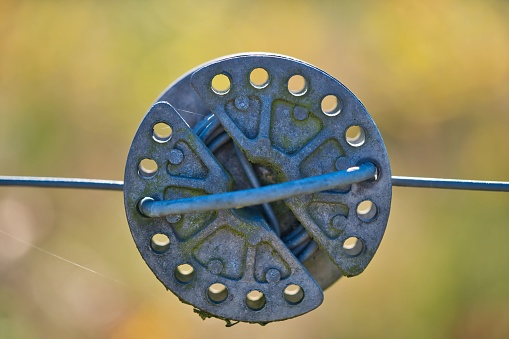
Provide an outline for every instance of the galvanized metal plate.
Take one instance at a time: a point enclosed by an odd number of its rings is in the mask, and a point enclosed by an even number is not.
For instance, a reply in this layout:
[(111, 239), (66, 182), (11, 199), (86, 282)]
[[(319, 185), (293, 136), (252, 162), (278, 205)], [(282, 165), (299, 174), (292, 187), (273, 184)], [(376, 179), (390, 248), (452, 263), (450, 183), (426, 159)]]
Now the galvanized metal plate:
[[(125, 204), (132, 235), (143, 258), (161, 282), (184, 302), (195, 306), (203, 316), (213, 316), (225, 319), (264, 323), (295, 317), (314, 309), (323, 301), (322, 291), (342, 275), (351, 276), (361, 273), (373, 257), (383, 236), (389, 214), (391, 198), (391, 176), (389, 162), (383, 141), (373, 121), (358, 99), (339, 82), (324, 72), (299, 60), (277, 55), (261, 54), (246, 54), (223, 58), (201, 66), (180, 78), (164, 92), (156, 103), (143, 120), (133, 141), (126, 164), (125, 181)], [(141, 199), (172, 200), (247, 188), (251, 185), (242, 169), (241, 153), (235, 153), (231, 142), (221, 142), (219, 148), (211, 146), (219, 139), (224, 140), (223, 127), (252, 164), (256, 164), (257, 176), (266, 184), (296, 180), (341, 170), (367, 162), (375, 164), (378, 170), (377, 179), (306, 196), (299, 196), (274, 204), (282, 231), (282, 239), (278, 238), (259, 213), (261, 209), (224, 210), (169, 216), (165, 218), (147, 218), (137, 209)], [(306, 239), (298, 248), (306, 248), (306, 255), (295, 257), (297, 242)], [(198, 131), (207, 124), (208, 142)], [(171, 130), (170, 134), (155, 130), (161, 126)], [(320, 247), (315, 253), (316, 244), (308, 238), (306, 230)], [(221, 130), (215, 130), (216, 118), (222, 124)], [(214, 156), (207, 148), (214, 149)]]
[[(390, 166), (384, 143), (375, 123), (359, 100), (337, 80), (317, 68), (298, 60), (276, 55), (260, 54), (234, 55), (199, 68), (193, 75), (190, 83), (203, 101), (220, 121), (226, 130), (251, 162), (265, 165), (277, 172), (279, 181), (289, 181), (344, 169), (365, 162), (374, 163), (378, 169), (377, 180), (356, 184), (331, 191), (288, 199), (286, 203), (314, 239), (346, 276), (353, 276), (361, 273), (372, 259), (384, 234), (389, 215), (392, 192)], [(267, 80), (262, 84), (253, 82), (253, 72), (263, 69), (267, 74)], [(303, 83), (292, 89), (294, 81)], [(223, 84), (218, 86), (213, 83), (221, 79)], [(336, 105), (330, 105), (329, 100), (336, 101)]]
[[(229, 210), (182, 215), (163, 218), (147, 218), (140, 213), (137, 207), (141, 199), (168, 200), (201, 195), (207, 195), (231, 190), (231, 179), (207, 148), (193, 133), (175, 109), (167, 103), (156, 103), (143, 120), (134, 138), (126, 164), (124, 195), (127, 216), (132, 235), (142, 256), (159, 280), (185, 303), (189, 303), (207, 314), (226, 319), (263, 323), (291, 318), (307, 312), (319, 306), (323, 299), (323, 291), (298, 261), (269, 228), (261, 217), (247, 211)], [(170, 136), (163, 137), (153, 133), (157, 124), (164, 124), (173, 130)], [(153, 160), (150, 164), (144, 166), (144, 162)]]

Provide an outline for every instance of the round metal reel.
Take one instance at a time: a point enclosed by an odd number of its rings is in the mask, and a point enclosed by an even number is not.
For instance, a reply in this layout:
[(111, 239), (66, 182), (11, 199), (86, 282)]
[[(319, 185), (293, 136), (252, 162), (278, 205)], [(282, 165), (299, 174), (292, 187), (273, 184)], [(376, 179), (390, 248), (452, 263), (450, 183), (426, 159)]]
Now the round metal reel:
[[(222, 58), (203, 65), (185, 75), (169, 87), (145, 116), (134, 138), (127, 160), (125, 176), (125, 203), (128, 221), (135, 242), (143, 258), (161, 282), (184, 302), (195, 306), (203, 315), (248, 322), (266, 323), (298, 316), (319, 306), (323, 298), (322, 292), (342, 275), (351, 276), (361, 273), (373, 257), (383, 236), (389, 215), (391, 196), (390, 165), (382, 138), (372, 119), (357, 98), (333, 77), (308, 64), (285, 56), (262, 54), (244, 54)], [(142, 199), (171, 200), (248, 188), (253, 185), (241, 160), (246, 157), (261, 185), (295, 180), (346, 169), (367, 162), (375, 164), (378, 169), (376, 179), (306, 196), (298, 196), (269, 205), (279, 226), (276, 233), (266, 209), (257, 207), (150, 218), (139, 212), (138, 205)]]

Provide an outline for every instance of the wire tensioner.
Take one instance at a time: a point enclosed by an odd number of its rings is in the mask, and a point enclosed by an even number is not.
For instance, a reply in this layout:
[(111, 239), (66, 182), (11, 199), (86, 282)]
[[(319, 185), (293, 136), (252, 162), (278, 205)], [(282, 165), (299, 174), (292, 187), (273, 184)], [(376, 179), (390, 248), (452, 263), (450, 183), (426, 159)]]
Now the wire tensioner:
[(167, 89), (144, 117), (131, 145), (126, 165), (124, 186), (125, 206), (132, 235), (143, 258), (159, 280), (183, 302), (193, 305), (200, 315), (247, 322), (265, 323), (297, 317), (321, 305), (324, 290), (342, 276), (354, 276), (362, 273), (375, 254), (384, 234), (390, 211), (392, 190), (390, 166), (384, 143), (377, 127), (361, 102), (340, 82), (314, 66), (286, 56), (256, 53), (228, 56), (203, 65), (183, 76)]

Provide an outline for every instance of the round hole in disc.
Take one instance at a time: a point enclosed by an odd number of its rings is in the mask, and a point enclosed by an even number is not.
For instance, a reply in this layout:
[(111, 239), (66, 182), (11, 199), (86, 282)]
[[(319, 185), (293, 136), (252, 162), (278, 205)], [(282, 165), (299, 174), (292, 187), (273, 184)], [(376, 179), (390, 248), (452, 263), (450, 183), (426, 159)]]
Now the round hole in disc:
[(148, 217), (141, 211), (143, 210), (142, 207), (145, 202), (149, 201), (153, 201), (155, 200), (151, 197), (145, 197), (141, 199), (140, 199), (136, 205), (136, 209), (138, 212), (140, 214), (145, 217)]
[(334, 116), (338, 115), (341, 111), (341, 102), (337, 96), (333, 95), (328, 95), (323, 98), (321, 102), (321, 106), (322, 112), (328, 116)]
[(158, 169), (158, 165), (155, 161), (151, 159), (146, 158), (142, 160), (141, 160), (138, 166), (138, 172), (141, 177), (146, 179), (149, 178), (153, 177), (156, 173)]
[(155, 124), (153, 127), (153, 138), (156, 142), (163, 143), (164, 143), (170, 140), (172, 133), (172, 129), (168, 124), (162, 122)]
[(359, 147), (363, 145), (365, 141), (365, 133), (363, 128), (359, 126), (350, 126), (347, 130), (345, 135), (347, 143), (354, 147)]
[(194, 278), (195, 274), (194, 268), (191, 265), (187, 264), (183, 264), (178, 266), (175, 270), (174, 275), (175, 273), (175, 277), (180, 283), (184, 284), (188, 283)]
[(288, 89), (291, 94), (295, 96), (300, 96), (304, 95), (307, 91), (307, 89), (308, 85), (306, 80), (303, 76), (299, 75), (294, 75), (289, 79), (288, 84)]
[(151, 239), (151, 247), (153, 251), (160, 254), (164, 253), (169, 249), (170, 245), (170, 240), (168, 236), (164, 234), (160, 233), (153, 235)]
[(264, 307), (266, 303), (266, 299), (265, 295), (261, 292), (256, 290), (253, 290), (246, 295), (246, 303), (249, 308), (256, 311), (260, 310)]
[(231, 82), (229, 77), (225, 74), (217, 74), (212, 80), (211, 87), (214, 92), (219, 95), (224, 95), (228, 93), (231, 87)]
[(261, 68), (255, 68), (250, 74), (250, 82), (252, 86), (259, 89), (263, 88), (267, 86), (269, 82), (269, 75), (267, 71), (265, 69)]
[(356, 237), (348, 237), (343, 243), (343, 249), (346, 253), (347, 254), (351, 256), (356, 256), (360, 254), (363, 250), (364, 246), (362, 240)]
[(300, 303), (303, 299), (304, 297), (304, 293), (303, 289), (299, 286), (294, 284), (291, 284), (286, 287), (284, 291), (284, 297), (287, 302), (291, 304), (296, 304)]
[(378, 211), (376, 204), (369, 200), (364, 200), (357, 205), (357, 214), (360, 220), (361, 220), (365, 222), (369, 222), (375, 219), (376, 216)]
[(220, 303), (227, 299), (228, 294), (228, 290), (226, 286), (220, 283), (215, 283), (210, 286), (209, 287), (207, 292), (210, 300), (215, 303)]

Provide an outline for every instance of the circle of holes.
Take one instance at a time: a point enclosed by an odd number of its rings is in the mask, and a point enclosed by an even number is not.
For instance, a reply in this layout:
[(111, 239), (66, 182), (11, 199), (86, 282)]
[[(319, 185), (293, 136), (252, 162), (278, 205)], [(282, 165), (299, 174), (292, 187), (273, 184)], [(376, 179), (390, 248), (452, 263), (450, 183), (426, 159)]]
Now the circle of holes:
[[(335, 94), (327, 94), (321, 99), (320, 107), (323, 114), (332, 117), (339, 115), (342, 110), (342, 101)], [(287, 85), (289, 93), (296, 97), (305, 95), (309, 89), (308, 81), (301, 74), (295, 74), (288, 79)], [(372, 222), (376, 217), (378, 212), (376, 204), (369, 200), (363, 200), (357, 206), (356, 213), (358, 218), (364, 222)], [(353, 147), (361, 147), (365, 142), (365, 132), (361, 126), (353, 125), (347, 128), (344, 135), (346, 142)], [(258, 311), (264, 308), (266, 301), (265, 293), (258, 290), (253, 290), (246, 294), (245, 302), (248, 308), (253, 311)], [(231, 80), (227, 74), (222, 73), (217, 75), (212, 79), (211, 86), (212, 91), (218, 95), (225, 95), (231, 90)], [(164, 122), (159, 122), (153, 125), (152, 137), (155, 142), (163, 144), (169, 141), (172, 135), (172, 127)], [(221, 283), (214, 283), (209, 286), (207, 293), (210, 302), (217, 304), (224, 302), (228, 296), (228, 287)], [(291, 305), (299, 304), (304, 299), (304, 290), (296, 284), (288, 284), (282, 294), (286, 302)], [(270, 83), (270, 75), (264, 68), (255, 68), (250, 73), (250, 84), (257, 89), (266, 88)], [(165, 254), (170, 247), (170, 239), (166, 234), (155, 233), (150, 240), (150, 247), (155, 254)], [(138, 174), (143, 180), (152, 178), (157, 174), (158, 165), (154, 159), (145, 158), (138, 163)], [(174, 271), (175, 278), (181, 284), (188, 284), (195, 278), (195, 271), (192, 265), (187, 262), (176, 267)], [(342, 246), (345, 253), (351, 256), (359, 256), (364, 249), (362, 240), (353, 236), (345, 239)]]

